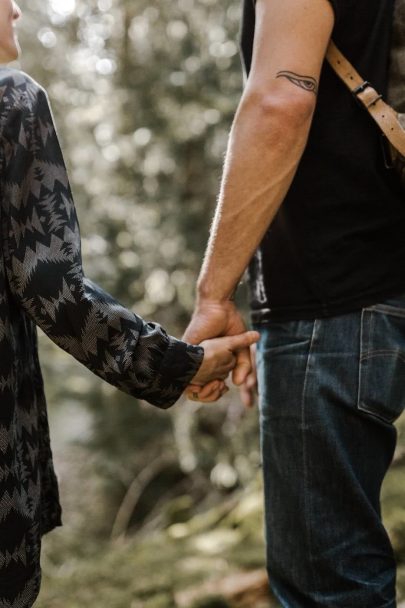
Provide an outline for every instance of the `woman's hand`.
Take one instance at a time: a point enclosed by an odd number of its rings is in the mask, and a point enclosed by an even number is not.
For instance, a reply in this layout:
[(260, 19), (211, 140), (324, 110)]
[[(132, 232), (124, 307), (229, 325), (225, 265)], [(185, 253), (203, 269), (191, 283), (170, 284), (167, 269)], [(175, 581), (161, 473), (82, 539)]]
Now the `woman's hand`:
[(225, 387), (223, 382), (235, 367), (237, 360), (236, 356), (238, 352), (247, 348), (258, 341), (260, 336), (258, 332), (250, 331), (239, 335), (217, 338), (203, 341), (201, 345), (204, 349), (204, 360), (197, 374), (193, 379), (191, 384), (196, 386), (203, 387), (215, 380), (219, 383), (211, 386), (211, 392), (215, 392), (222, 391)]
[[(205, 403), (210, 403), (216, 401), (229, 391), (229, 389), (224, 380), (214, 380), (203, 387), (194, 385), (190, 385), (186, 390), (186, 395), (188, 399)], [(253, 408), (257, 399), (258, 389), (258, 385), (256, 361), (256, 342), (250, 348), (251, 352), (252, 366), (252, 371), (246, 379), (243, 384), (239, 386), (241, 400), (244, 406), (249, 409)]]
[(192, 401), (197, 401), (201, 403), (211, 403), (217, 401), (230, 390), (225, 381), (219, 380), (214, 380), (203, 387), (194, 385), (189, 385), (186, 390), (185, 394), (188, 399)]

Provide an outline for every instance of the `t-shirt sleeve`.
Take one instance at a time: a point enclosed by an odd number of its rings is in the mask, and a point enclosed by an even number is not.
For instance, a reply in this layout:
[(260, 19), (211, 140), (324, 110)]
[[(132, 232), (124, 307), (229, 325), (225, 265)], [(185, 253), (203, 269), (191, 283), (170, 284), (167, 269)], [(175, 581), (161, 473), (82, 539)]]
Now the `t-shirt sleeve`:
[(341, 17), (342, 8), (342, 4), (343, 0), (328, 0), (331, 5), (334, 12), (335, 20), (335, 27), (337, 26), (336, 25), (339, 21)]
[[(335, 17), (335, 27), (340, 18), (341, 14), (342, 4), (345, 0), (326, 0), (329, 1), (333, 9)], [(255, 7), (256, 1), (257, 0), (253, 0), (253, 4)]]
[(174, 404), (197, 372), (203, 359), (203, 349), (180, 341), (168, 335), (160, 325), (147, 322), (124, 306), (84, 275), (82, 264), (80, 230), (68, 177), (46, 92), (27, 76), (17, 71), (13, 71), (0, 91), (2, 95), (1, 133), (1, 219), (2, 243), (9, 287), (17, 304), (53, 341), (104, 380), (131, 395), (165, 409)]

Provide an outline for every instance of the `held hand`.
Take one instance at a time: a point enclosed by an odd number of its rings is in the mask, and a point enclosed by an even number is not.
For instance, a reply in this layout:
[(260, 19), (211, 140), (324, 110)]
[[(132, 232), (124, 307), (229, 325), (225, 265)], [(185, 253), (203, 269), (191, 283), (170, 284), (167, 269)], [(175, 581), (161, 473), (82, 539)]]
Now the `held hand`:
[[(191, 321), (183, 337), (184, 341), (194, 344), (198, 344), (208, 338), (214, 338), (220, 336), (232, 336), (246, 332), (246, 326), (242, 317), (232, 301), (219, 302), (207, 300), (203, 300), (198, 303)], [(236, 365), (234, 368), (232, 379), (236, 385), (240, 385), (244, 382), (251, 371), (251, 364), (249, 348), (241, 348), (236, 355)]]
[[(202, 341), (201, 345), (204, 349), (204, 360), (198, 372), (192, 381), (192, 384), (203, 387), (214, 380), (225, 380), (229, 374), (234, 369), (237, 360), (236, 357), (241, 350), (247, 349), (259, 340), (260, 336), (258, 332), (250, 331), (243, 334)], [(217, 388), (220, 389), (219, 383)]]
[(221, 380), (215, 380), (203, 386), (189, 385), (185, 392), (187, 398), (192, 401), (197, 401), (203, 403), (211, 403), (217, 401), (224, 395), (229, 391), (229, 389), (225, 382)]
[[(218, 400), (229, 390), (224, 381), (215, 380), (202, 387), (191, 384), (186, 390), (186, 395), (189, 400), (198, 401), (204, 403), (210, 403)], [(257, 398), (258, 390), (256, 359), (256, 343), (250, 347), (251, 352), (252, 370), (245, 381), (240, 387), (240, 397), (243, 404), (246, 408), (251, 409), (255, 404)]]

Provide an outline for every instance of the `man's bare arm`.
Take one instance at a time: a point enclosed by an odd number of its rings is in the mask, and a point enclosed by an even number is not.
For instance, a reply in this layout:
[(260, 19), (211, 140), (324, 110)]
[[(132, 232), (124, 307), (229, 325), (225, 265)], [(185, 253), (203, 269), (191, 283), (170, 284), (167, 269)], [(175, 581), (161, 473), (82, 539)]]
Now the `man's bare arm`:
[[(195, 344), (209, 337), (241, 333), (246, 329), (243, 319), (230, 299), (253, 254), (256, 250), (289, 189), (306, 144), (314, 110), (321, 68), (333, 27), (334, 15), (328, 0), (256, 0), (256, 22), (252, 66), (230, 133), (218, 204), (203, 265), (198, 282), (197, 305), (191, 322), (183, 338)], [(252, 369), (250, 350), (246, 349), (237, 354), (237, 365), (233, 373), (233, 382), (239, 386), (246, 381)], [(223, 389), (219, 388), (209, 400), (220, 397)]]
[(284, 0), (280, 3), (269, 0), (256, 0), (256, 26), (252, 68), (231, 129), (217, 208), (205, 257), (198, 284), (198, 301), (222, 302), (229, 299), (288, 191), (306, 144), (313, 114), (321, 69), (334, 21), (333, 11), (327, 0)]

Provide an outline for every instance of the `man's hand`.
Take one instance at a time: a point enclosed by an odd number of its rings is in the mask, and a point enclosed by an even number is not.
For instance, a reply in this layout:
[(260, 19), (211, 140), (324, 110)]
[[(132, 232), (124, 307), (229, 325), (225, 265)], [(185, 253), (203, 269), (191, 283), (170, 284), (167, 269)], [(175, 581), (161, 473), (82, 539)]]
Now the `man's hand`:
[[(246, 325), (242, 317), (232, 301), (226, 300), (222, 302), (210, 300), (199, 300), (191, 321), (183, 337), (183, 340), (192, 344), (199, 344), (205, 339), (218, 337), (239, 335), (246, 332)], [(240, 386), (247, 378), (252, 369), (252, 366), (249, 347), (239, 349), (236, 355), (236, 364), (233, 371), (232, 378), (234, 384)]]
[(251, 346), (251, 350), (252, 370), (245, 381), (240, 387), (240, 396), (242, 402), (246, 408), (252, 408), (255, 404), (256, 399), (258, 391), (257, 371), (256, 362), (256, 344)]
[[(199, 300), (196, 311), (185, 335), (185, 340), (195, 344), (208, 337), (233, 335), (245, 330), (242, 318), (229, 298), (267, 232), (290, 188), (306, 146), (316, 104), (316, 94), (326, 51), (334, 26), (333, 8), (328, 0), (285, 0), (281, 2), (256, 0), (256, 18), (252, 64), (243, 94), (237, 109), (229, 136), (218, 202), (198, 283)], [(233, 373), (233, 381), (240, 386), (246, 380), (251, 370), (250, 352), (243, 350), (237, 356), (237, 364)]]

